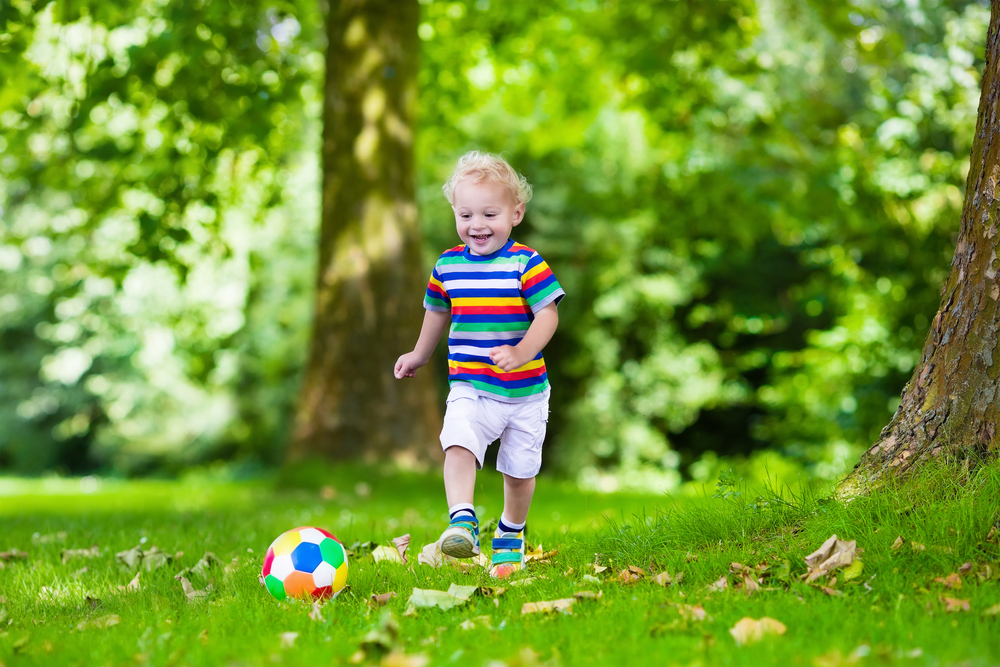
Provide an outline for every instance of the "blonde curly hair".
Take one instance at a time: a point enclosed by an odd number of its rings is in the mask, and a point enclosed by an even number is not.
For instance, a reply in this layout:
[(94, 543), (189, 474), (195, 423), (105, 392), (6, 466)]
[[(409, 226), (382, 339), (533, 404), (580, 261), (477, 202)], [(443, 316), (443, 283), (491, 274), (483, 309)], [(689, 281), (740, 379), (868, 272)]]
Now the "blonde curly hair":
[(518, 173), (499, 155), (478, 151), (470, 151), (460, 157), (453, 172), (442, 188), (445, 195), (450, 204), (454, 205), (454, 191), (459, 182), (466, 178), (471, 178), (473, 183), (487, 182), (501, 185), (507, 189), (515, 202), (519, 204), (527, 204), (532, 196), (532, 189), (526, 178)]

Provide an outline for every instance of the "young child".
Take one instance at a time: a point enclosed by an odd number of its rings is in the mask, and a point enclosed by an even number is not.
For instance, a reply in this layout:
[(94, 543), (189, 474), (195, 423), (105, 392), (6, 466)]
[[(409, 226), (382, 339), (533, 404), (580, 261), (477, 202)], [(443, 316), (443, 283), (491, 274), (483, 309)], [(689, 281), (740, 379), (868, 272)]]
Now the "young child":
[(424, 299), (425, 316), (415, 349), (399, 357), (394, 368), (395, 378), (414, 377), (415, 370), (427, 364), (442, 334), (449, 325), (448, 354), (450, 391), (440, 439), (445, 452), (444, 482), (451, 521), (439, 540), (442, 552), (459, 559), (480, 554), (478, 522), (473, 503), (476, 473), (481, 468), (487, 447), (499, 437), (497, 469), (504, 477), (504, 509), (492, 543), (491, 575), (503, 578), (523, 568), (523, 532), (541, 462), (541, 452), (547, 424), (549, 384), (541, 352), (558, 327), (557, 305), (565, 293), (547, 265), (535, 251), (510, 239), (511, 230), (522, 221), (532, 187), (499, 156), (473, 151), (461, 157), (443, 190), (453, 209), (461, 244), (443, 253), (435, 265)]

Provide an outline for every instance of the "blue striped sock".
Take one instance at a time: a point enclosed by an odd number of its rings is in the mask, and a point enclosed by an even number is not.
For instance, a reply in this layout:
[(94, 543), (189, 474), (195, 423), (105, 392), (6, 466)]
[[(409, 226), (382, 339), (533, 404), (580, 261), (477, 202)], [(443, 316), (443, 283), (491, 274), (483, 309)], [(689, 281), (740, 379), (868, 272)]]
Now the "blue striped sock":
[(505, 517), (502, 514), (498, 524), (498, 531), (505, 533), (520, 533), (524, 528), (527, 523), (517, 524), (507, 521)]

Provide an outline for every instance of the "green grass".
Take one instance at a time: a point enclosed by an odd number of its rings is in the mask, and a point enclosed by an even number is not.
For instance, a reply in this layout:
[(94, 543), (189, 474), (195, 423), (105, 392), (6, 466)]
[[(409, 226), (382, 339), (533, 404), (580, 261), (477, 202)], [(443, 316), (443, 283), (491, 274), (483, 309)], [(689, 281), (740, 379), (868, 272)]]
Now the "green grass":
[[(440, 476), (377, 472), (358, 467), (309, 468), (277, 480), (233, 482), (204, 475), (179, 481), (104, 481), (94, 493), (82, 494), (80, 480), (0, 480), (0, 552), (18, 548), (29, 556), (0, 570), (1, 615), (0, 662), (4, 665), (167, 665), (348, 664), (371, 631), (397, 624), (399, 634), (381, 633), (397, 651), (442, 665), (530, 664), (593, 665), (885, 665), (1000, 665), (1000, 616), (983, 614), (1000, 601), (1000, 581), (976, 577), (1000, 559), (1000, 537), (985, 541), (1000, 508), (1000, 465), (991, 462), (965, 477), (937, 469), (910, 485), (846, 503), (829, 502), (805, 492), (752, 490), (733, 483), (720, 485), (717, 499), (586, 494), (567, 484), (540, 479), (532, 512), (530, 541), (560, 550), (550, 564), (532, 564), (533, 584), (512, 588), (498, 598), (477, 596), (460, 608), (404, 614), (412, 588), (447, 589), (451, 583), (490, 585), (485, 572), (374, 562), (369, 556), (350, 560), (349, 590), (322, 608), (323, 621), (310, 619), (310, 604), (274, 602), (256, 582), (264, 550), (274, 537), (295, 525), (312, 524), (330, 529), (346, 543), (412, 534), (411, 563), (420, 547), (436, 538), (445, 521)], [(862, 575), (848, 582), (821, 580), (835, 595), (800, 580), (805, 557), (833, 533), (862, 547)], [(168, 552), (184, 552), (168, 566), (141, 574), (139, 592), (121, 592), (134, 574), (116, 563), (114, 555), (143, 540)], [(234, 567), (209, 571), (213, 587), (208, 599), (189, 604), (173, 574), (196, 563), (207, 550)], [(775, 618), (787, 626), (786, 634), (740, 647), (728, 631), (743, 616)], [(586, 590), (603, 592), (599, 600), (578, 600), (571, 614), (521, 615), (524, 602), (565, 598)], [(664, 588), (646, 579), (626, 586), (618, 582), (617, 571), (632, 564), (652, 572), (685, 573), (682, 583)], [(765, 589), (750, 595), (734, 588), (733, 563), (771, 566), (759, 581)], [(477, 497), (487, 519), (500, 513), (500, 482), (496, 474), (483, 473)], [(965, 562), (974, 564), (957, 591), (933, 581), (956, 571)], [(686, 622), (678, 612), (678, 604), (702, 605), (712, 619)], [(61, 562), (61, 550), (99, 546), (99, 557)], [(383, 610), (369, 606), (369, 596), (393, 590), (398, 594)], [(969, 600), (970, 611), (946, 613), (942, 597)], [(368, 644), (364, 664), (379, 664), (384, 649)], [(80, 624), (112, 615), (120, 622), (103, 629)], [(708, 593), (706, 586), (728, 575), (729, 589)], [(293, 648), (281, 648), (281, 633), (298, 632)], [(595, 556), (609, 569), (590, 582)], [(201, 590), (210, 582), (194, 573), (192, 583)], [(908, 545), (894, 552), (891, 545), (900, 535)], [(335, 489), (335, 498), (323, 498), (326, 484)]]

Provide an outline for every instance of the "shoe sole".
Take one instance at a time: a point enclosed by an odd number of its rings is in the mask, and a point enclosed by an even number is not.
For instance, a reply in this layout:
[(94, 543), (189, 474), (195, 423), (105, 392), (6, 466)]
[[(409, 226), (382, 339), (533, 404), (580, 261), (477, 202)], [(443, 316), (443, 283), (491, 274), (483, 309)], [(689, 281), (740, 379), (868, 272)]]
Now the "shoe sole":
[(475, 548), (475, 544), (465, 535), (461, 534), (453, 534), (449, 535), (446, 533), (441, 540), (441, 552), (451, 557), (460, 559), (469, 558), (478, 555), (479, 550)]

